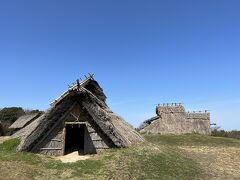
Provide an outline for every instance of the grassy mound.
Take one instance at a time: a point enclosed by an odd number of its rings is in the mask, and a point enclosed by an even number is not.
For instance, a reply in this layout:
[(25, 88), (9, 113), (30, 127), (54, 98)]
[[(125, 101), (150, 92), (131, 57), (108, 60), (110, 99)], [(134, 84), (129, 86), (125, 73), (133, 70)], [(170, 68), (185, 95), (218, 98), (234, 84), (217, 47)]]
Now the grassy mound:
[(17, 140), (10, 140), (6, 141), (0, 145), (0, 175), (1, 179), (70, 179), (141, 179), (231, 179), (240, 177), (240, 173), (238, 169), (240, 165), (240, 159), (239, 155), (240, 149), (240, 140), (198, 135), (187, 135), (175, 136), (171, 135), (167, 136), (155, 135), (144, 135), (147, 141), (134, 147), (123, 149), (114, 149), (103, 152), (87, 160), (81, 161), (74, 163), (64, 164), (50, 157), (28, 153), (16, 153), (15, 149), (19, 141)]

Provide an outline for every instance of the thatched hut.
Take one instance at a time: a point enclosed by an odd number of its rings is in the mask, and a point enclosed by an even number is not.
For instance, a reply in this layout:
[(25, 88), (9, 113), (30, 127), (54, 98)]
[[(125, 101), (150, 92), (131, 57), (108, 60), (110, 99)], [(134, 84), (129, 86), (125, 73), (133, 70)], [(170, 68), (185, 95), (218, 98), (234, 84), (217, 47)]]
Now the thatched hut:
[(21, 129), (25, 127), (35, 120), (37, 118), (40, 116), (40, 113), (34, 113), (30, 114), (27, 114), (19, 117), (9, 128), (10, 129), (14, 132), (13, 133), (20, 130)]
[(202, 112), (186, 112), (184, 106), (181, 104), (172, 103), (168, 103), (163, 105), (158, 105), (156, 108), (156, 112), (157, 116), (147, 120), (142, 123), (139, 128), (138, 128), (140, 132), (152, 133), (156, 134), (181, 134), (192, 133), (207, 134), (211, 134), (210, 119), (210, 113), (206, 111)]
[(144, 140), (133, 128), (133, 127), (126, 122), (120, 117), (110, 110), (106, 103), (106, 97), (98, 83), (94, 80), (92, 75), (83, 81), (77, 81), (77, 83), (73, 85), (57, 99), (52, 103), (50, 108), (43, 114), (28, 125), (14, 134), (13, 137), (17, 137), (21, 138), (21, 142), (17, 149), (20, 151), (28, 151), (52, 155), (62, 155), (76, 150), (83, 154), (92, 154), (105, 149), (117, 147), (128, 147)]

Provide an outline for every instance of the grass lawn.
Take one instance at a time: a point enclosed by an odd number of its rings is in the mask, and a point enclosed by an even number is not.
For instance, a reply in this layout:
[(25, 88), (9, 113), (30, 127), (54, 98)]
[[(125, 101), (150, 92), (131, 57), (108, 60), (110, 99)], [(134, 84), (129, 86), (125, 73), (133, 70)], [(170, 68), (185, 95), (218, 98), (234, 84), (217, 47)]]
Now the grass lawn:
[(240, 179), (240, 141), (232, 139), (198, 135), (182, 135), (178, 136), (172, 135), (144, 135), (146, 142), (140, 144), (134, 147), (122, 149), (114, 149), (106, 151), (94, 156), (90, 159), (73, 163), (62, 163), (50, 157), (28, 153), (16, 153), (15, 149), (19, 142), (15, 139), (7, 140), (0, 144), (0, 180), (9, 179), (71, 179), (165, 179)]

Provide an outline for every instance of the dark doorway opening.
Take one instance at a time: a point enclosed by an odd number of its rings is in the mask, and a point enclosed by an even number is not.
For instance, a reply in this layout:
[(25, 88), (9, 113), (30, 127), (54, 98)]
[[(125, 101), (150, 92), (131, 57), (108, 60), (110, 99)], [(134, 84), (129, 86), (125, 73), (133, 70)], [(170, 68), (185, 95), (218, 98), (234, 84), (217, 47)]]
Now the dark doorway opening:
[(78, 151), (79, 154), (84, 154), (84, 139), (85, 129), (85, 125), (81, 124), (68, 124), (67, 126), (66, 124), (66, 129), (65, 146), (65, 154), (68, 154), (75, 151)]

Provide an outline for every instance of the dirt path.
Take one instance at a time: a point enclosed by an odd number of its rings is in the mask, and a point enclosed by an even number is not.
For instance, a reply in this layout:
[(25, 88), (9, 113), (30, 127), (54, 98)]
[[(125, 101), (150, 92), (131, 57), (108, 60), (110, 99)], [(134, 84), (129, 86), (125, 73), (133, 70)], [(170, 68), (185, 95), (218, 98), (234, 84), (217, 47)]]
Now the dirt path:
[(0, 136), (0, 144), (7, 140), (11, 139), (11, 136)]
[(76, 162), (80, 160), (86, 160), (93, 157), (95, 155), (80, 155), (79, 156), (78, 151), (74, 151), (76, 152), (73, 152), (69, 154), (62, 156), (55, 157), (55, 159), (62, 161), (64, 163), (71, 163)]

